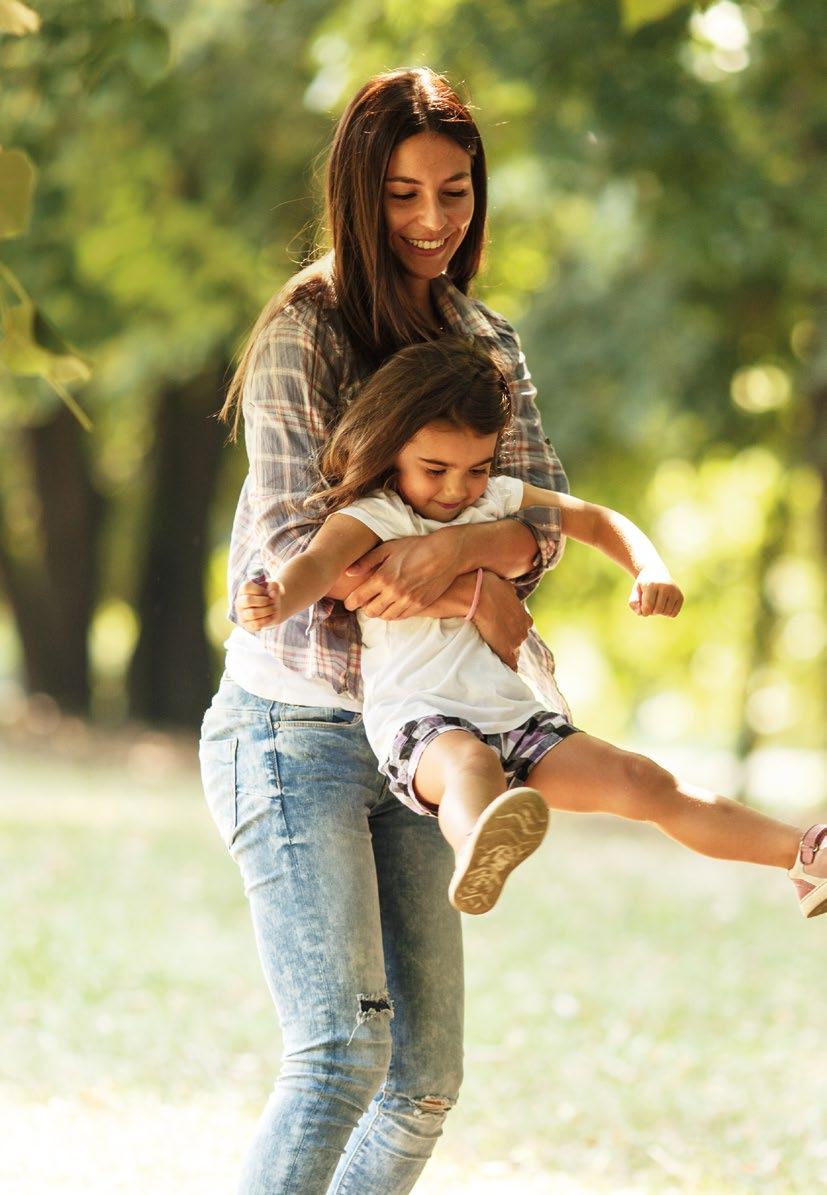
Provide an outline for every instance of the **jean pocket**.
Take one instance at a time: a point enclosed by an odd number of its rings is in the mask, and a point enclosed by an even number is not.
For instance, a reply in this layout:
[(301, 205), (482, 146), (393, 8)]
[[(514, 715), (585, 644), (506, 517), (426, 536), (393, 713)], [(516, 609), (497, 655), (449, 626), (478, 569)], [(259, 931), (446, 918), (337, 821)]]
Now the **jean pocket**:
[(208, 806), (224, 843), (229, 848), (235, 833), (237, 821), (236, 782), (236, 761), (238, 745), (238, 738), (218, 740), (200, 740), (199, 754), (203, 787)]
[(362, 713), (337, 707), (318, 707), (281, 703), (278, 708), (277, 717), (277, 725), (300, 729), (331, 726), (359, 728), (363, 723)]

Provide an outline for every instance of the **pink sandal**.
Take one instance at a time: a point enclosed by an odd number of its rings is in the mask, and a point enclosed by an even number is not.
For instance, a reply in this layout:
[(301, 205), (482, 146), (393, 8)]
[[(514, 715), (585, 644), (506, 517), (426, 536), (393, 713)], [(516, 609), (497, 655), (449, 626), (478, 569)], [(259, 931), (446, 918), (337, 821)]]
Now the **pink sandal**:
[(798, 859), (789, 873), (797, 892), (802, 913), (805, 918), (810, 918), (827, 912), (827, 824), (817, 824), (808, 829), (802, 838)]

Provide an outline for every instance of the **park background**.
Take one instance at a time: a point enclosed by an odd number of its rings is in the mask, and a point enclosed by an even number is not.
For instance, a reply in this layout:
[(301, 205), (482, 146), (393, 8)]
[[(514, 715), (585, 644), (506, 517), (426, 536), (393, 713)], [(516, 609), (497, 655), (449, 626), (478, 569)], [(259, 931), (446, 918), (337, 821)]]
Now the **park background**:
[[(374, 71), (424, 63), (444, 72), (473, 101), (490, 167), (490, 245), (474, 293), (518, 326), (547, 429), (578, 495), (622, 509), (651, 533), (687, 594), (678, 622), (636, 619), (626, 608), (629, 579), (576, 543), (533, 598), (532, 614), (557, 655), (559, 680), (580, 725), (788, 818), (804, 818), (827, 802), (824, 561), (827, 515), (827, 11), (819, 0), (757, 0), (692, 6), (669, 0), (306, 0), (0, 1), (0, 897), (2, 901), (0, 1106), (9, 1129), (0, 1162), (0, 1191), (229, 1192), (240, 1152), (278, 1063), (277, 1029), (258, 970), (238, 879), (201, 807), (193, 735), (220, 671), (228, 532), (246, 461), (214, 418), (237, 351), (262, 304), (325, 237), (316, 228), (324, 147), (348, 96)], [(648, 831), (562, 819), (546, 850), (518, 875), (492, 917), (468, 926), (468, 1083), (420, 1191), (803, 1193), (827, 1165), (823, 926), (802, 924), (782, 881), (686, 856)]]

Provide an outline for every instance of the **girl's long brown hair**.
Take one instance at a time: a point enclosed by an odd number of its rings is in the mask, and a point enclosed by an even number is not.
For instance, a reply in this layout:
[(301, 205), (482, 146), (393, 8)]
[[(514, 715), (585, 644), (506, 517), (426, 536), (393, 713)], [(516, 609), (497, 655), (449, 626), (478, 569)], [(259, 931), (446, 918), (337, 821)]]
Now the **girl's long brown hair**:
[(338, 423), (319, 463), (323, 485), (306, 500), (320, 515), (328, 515), (378, 488), (393, 488), (396, 455), (426, 424), (437, 421), (469, 429), (480, 436), (498, 433), (498, 451), (510, 423), (512, 407), (504, 363), (489, 350), (483, 348), (471, 337), (444, 336), (438, 339), (415, 344), (398, 351), (372, 374)]
[(478, 270), (483, 249), (487, 204), (487, 181), (485, 157), (480, 134), (470, 112), (445, 78), (426, 68), (393, 70), (373, 77), (358, 91), (337, 123), (326, 171), (326, 221), (333, 250), (301, 270), (266, 304), (250, 334), (219, 415), (233, 424), (233, 438), (238, 431), (244, 382), (252, 362), (260, 335), (286, 305), (306, 296), (337, 308), (355, 353), (366, 368), (373, 369), (400, 347), (434, 336), (404, 288), (402, 269), (391, 250), (384, 223), (383, 192), (389, 158), (397, 144), (418, 133), (430, 132), (450, 137), (470, 154), (474, 212), (465, 236), (446, 269), (447, 276), (464, 294)]

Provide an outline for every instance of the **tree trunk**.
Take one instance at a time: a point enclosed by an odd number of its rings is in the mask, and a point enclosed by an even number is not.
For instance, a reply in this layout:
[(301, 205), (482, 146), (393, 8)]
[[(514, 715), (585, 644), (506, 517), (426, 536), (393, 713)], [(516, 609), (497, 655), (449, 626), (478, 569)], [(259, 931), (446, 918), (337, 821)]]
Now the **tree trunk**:
[(169, 725), (196, 726), (210, 698), (213, 685), (210, 651), (205, 630), (204, 576), (207, 552), (207, 530), (225, 432), (213, 415), (222, 401), (225, 368), (216, 366), (201, 375), (162, 394), (153, 456), (154, 482), (146, 537), (147, 551), (137, 610), (141, 629), (129, 676), (130, 713), (143, 720)]
[(25, 686), (29, 692), (47, 693), (69, 712), (88, 713), (90, 690), (87, 645), (97, 586), (97, 556), (103, 501), (91, 483), (84, 445), (84, 433), (71, 413), (61, 405), (51, 421), (21, 433), (28, 452), (40, 511), (39, 546), (40, 567), (24, 564), (7, 543), (0, 544), (0, 575), (12, 609), (23, 650)]

